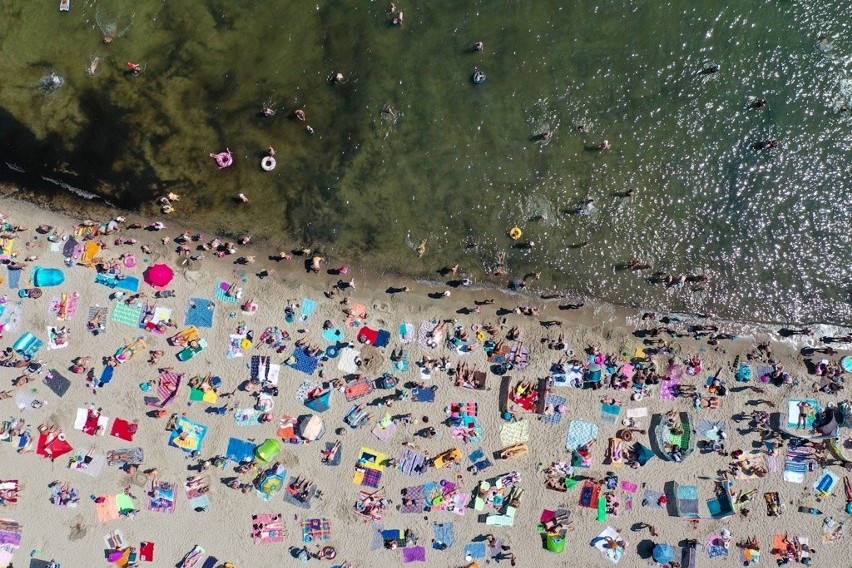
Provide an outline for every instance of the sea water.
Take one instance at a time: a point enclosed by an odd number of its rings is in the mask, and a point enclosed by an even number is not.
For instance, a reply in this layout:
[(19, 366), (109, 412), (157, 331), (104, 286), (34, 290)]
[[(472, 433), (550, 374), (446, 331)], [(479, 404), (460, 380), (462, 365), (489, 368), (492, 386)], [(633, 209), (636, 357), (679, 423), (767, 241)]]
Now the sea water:
[[(157, 215), (154, 199), (170, 191), (182, 195), (175, 216), (232, 235), (249, 233), (276, 246), (306, 245), (383, 272), (433, 277), (438, 267), (458, 262), (474, 279), (505, 285), (505, 280), (486, 276), (505, 250), (511, 278), (541, 271), (540, 285), (576, 299), (587, 296), (630, 305), (706, 313), (746, 320), (852, 322), (850, 299), (850, 160), (852, 89), (852, 36), (847, 3), (838, 0), (672, 1), (668, 0), (396, 2), (405, 15), (403, 26), (392, 25), (386, 1), (223, 0), (187, 1), (73, 0), (70, 13), (44, 2), (0, 3), (0, 160), (130, 208)], [(670, 288), (650, 282), (655, 272), (710, 277)], [(229, 148), (236, 165), (221, 171), (209, 155)], [(263, 173), (259, 160), (274, 146), (277, 169)], [(651, 271), (624, 270), (631, 258), (652, 265)], [(525, 232), (517, 249), (506, 233), (516, 225)], [(487, 74), (486, 83), (475, 86), (470, 78), (476, 68)], [(777, 138), (777, 149), (759, 151), (753, 145)], [(758, 97), (768, 101), (766, 110), (749, 108)], [(305, 123), (291, 117), (295, 108), (305, 108)], [(343, 85), (328, 82), (337, 71), (346, 77)], [(239, 192), (251, 199), (245, 206), (233, 204)], [(139, 63), (143, 73), (129, 74), (128, 62)], [(264, 104), (277, 110), (273, 117), (260, 116)], [(419, 259), (414, 250), (425, 240), (427, 252)], [(63, 81), (43, 83), (52, 72)], [(714, 63), (719, 73), (700, 73)], [(606, 139), (609, 151), (595, 149)]]

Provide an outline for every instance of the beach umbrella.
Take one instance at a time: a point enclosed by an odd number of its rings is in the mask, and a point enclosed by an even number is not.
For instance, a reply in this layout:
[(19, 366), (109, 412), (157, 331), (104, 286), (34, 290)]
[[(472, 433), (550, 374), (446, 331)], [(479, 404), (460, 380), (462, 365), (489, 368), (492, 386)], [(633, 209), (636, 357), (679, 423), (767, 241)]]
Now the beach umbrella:
[(325, 431), (324, 421), (318, 415), (312, 415), (305, 418), (299, 423), (298, 430), (299, 435), (304, 439), (311, 441), (321, 438)]
[(671, 545), (664, 543), (660, 543), (655, 546), (652, 553), (652, 557), (657, 563), (666, 564), (670, 562), (674, 559), (675, 553), (674, 549)]
[(154, 287), (165, 287), (171, 282), (174, 276), (174, 273), (171, 267), (161, 263), (153, 265), (146, 270), (144, 274), (145, 282)]

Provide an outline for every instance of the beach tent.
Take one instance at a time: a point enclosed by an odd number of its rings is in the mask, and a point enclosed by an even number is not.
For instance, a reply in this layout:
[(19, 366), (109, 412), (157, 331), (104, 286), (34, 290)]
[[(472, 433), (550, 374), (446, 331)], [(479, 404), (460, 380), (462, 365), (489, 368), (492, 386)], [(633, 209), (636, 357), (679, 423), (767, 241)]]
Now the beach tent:
[(640, 466), (644, 466), (648, 461), (654, 457), (653, 451), (649, 448), (638, 442), (633, 446), (637, 456), (637, 461)]
[(267, 463), (272, 461), (281, 451), (282, 447), (279, 440), (270, 438), (255, 449), (255, 454), (259, 461)]
[(310, 415), (301, 419), (298, 426), (298, 432), (299, 436), (306, 440), (313, 441), (320, 439), (325, 433), (325, 428), (324, 421), (318, 415)]
[(671, 545), (664, 543), (660, 543), (655, 546), (652, 552), (652, 557), (657, 563), (666, 564), (672, 561), (675, 555), (675, 550)]
[(61, 285), (65, 280), (64, 274), (60, 269), (50, 268), (45, 268), (37, 266), (33, 270), (31, 278), (34, 285), (38, 287), (48, 287)]
[(330, 409), (330, 401), (331, 391), (327, 390), (317, 396), (307, 401), (306, 400), (305, 405), (312, 410), (316, 412), (323, 412)]
[(165, 264), (160, 263), (158, 264), (154, 264), (145, 271), (144, 276), (145, 282), (154, 287), (165, 287), (172, 281), (174, 274), (172, 268)]

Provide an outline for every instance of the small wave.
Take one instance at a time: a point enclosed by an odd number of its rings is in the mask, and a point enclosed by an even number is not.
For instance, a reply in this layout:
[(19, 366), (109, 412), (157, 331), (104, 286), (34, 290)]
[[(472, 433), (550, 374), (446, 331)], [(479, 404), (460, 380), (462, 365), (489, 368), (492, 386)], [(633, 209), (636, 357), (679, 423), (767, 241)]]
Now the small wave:
[[(102, 199), (99, 195), (78, 188), (60, 180), (43, 176), (41, 176), (41, 179), (59, 187), (82, 198), (89, 200)], [(104, 200), (108, 205), (113, 206), (108, 201)]]
[(20, 173), (27, 173), (27, 171), (22, 167), (16, 164), (8, 162), (4, 162), (7, 167), (11, 170)]

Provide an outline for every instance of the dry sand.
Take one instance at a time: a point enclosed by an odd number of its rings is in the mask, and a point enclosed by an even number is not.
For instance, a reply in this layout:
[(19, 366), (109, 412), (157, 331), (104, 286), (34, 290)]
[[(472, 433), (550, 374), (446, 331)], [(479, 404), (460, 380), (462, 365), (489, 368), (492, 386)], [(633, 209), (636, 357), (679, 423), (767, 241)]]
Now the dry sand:
[[(251, 354), (270, 355), (280, 363), (292, 352), (292, 340), (283, 355), (261, 345), (239, 358), (227, 359), (228, 337), (242, 320), (257, 338), (267, 326), (280, 326), (297, 338), (325, 347), (320, 328), (326, 318), (345, 331), (347, 341), (355, 341), (356, 328), (346, 326), (341, 298), (367, 306), (367, 325), (392, 331), (390, 349), (399, 346), (399, 323), (449, 318), (462, 325), (490, 323), (505, 331), (518, 324), (532, 361), (527, 370), (510, 372), (513, 378), (547, 378), (550, 367), (563, 353), (548, 349), (541, 341), (564, 332), (568, 349), (578, 353), (591, 343), (610, 353), (632, 353), (643, 341), (632, 334), (638, 313), (610, 306), (589, 306), (573, 312), (557, 311), (554, 304), (488, 290), (458, 290), (450, 298), (435, 300), (426, 295), (444, 289), (410, 282), (411, 292), (389, 295), (384, 289), (402, 282), (381, 282), (352, 269), (359, 288), (328, 301), (322, 294), (338, 276), (304, 274), (300, 259), (275, 264), (258, 251), (255, 265), (233, 265), (234, 256), (195, 263), (192, 270), (177, 271), (173, 286), (177, 296), (155, 302), (171, 309), (180, 328), (190, 297), (211, 298), (219, 280), (239, 281), (245, 298), (254, 298), (260, 309), (252, 316), (241, 315), (238, 305), (216, 302), (214, 328), (201, 330), (210, 347), (189, 362), (180, 362), (164, 337), (110, 321), (107, 332), (95, 337), (86, 331), (86, 309), (94, 305), (113, 307), (112, 290), (94, 283), (95, 270), (78, 266), (65, 270), (61, 253), (52, 251), (45, 238), (30, 230), (20, 233), (14, 246), (20, 258), (37, 255), (22, 277), (23, 287), (33, 265), (63, 268), (67, 279), (59, 288), (45, 288), (42, 298), (20, 300), (5, 282), (1, 286), (24, 315), (16, 330), (4, 332), (2, 347), (10, 346), (28, 329), (45, 339), (45, 327), (57, 323), (48, 310), (52, 299), (63, 292), (80, 294), (78, 312), (67, 324), (72, 334), (68, 349), (40, 351), (37, 356), (47, 367), (61, 370), (73, 383), (62, 399), (37, 382), (17, 390), (33, 389), (44, 407), (19, 409), (14, 398), (0, 402), (3, 417), (24, 417), (31, 428), (50, 420), (61, 426), (74, 449), (95, 448), (96, 453), (136, 445), (144, 447), (145, 459), (140, 469), (157, 468), (161, 479), (178, 483), (177, 509), (172, 513), (151, 512), (145, 509), (146, 489), (115, 467), (106, 467), (97, 479), (67, 468), (68, 455), (51, 462), (33, 453), (17, 454), (10, 443), (0, 443), (0, 479), (19, 479), (24, 486), (19, 502), (0, 509), (0, 517), (23, 523), (23, 542), (15, 554), (14, 566), (25, 566), (32, 550), (41, 559), (56, 559), (63, 567), (106, 566), (104, 535), (119, 528), (130, 545), (156, 541), (155, 566), (173, 566), (196, 544), (212, 555), (241, 567), (267, 567), (298, 564), (289, 547), (303, 547), (298, 519), (321, 516), (331, 520), (331, 544), (339, 550), (336, 562), (310, 561), (331, 566), (348, 559), (354, 566), (403, 565), (400, 550), (371, 550), (376, 528), (352, 513), (359, 488), (351, 481), (360, 446), (368, 446), (398, 458), (406, 440), (433, 454), (458, 445), (466, 456), (477, 447), (451, 438), (444, 409), (450, 402), (477, 402), (484, 434), (481, 445), (488, 455), (500, 448), (499, 377), (489, 372), (486, 392), (455, 387), (444, 371), (434, 371), (430, 383), (439, 386), (435, 403), (397, 402), (390, 412), (428, 418), (440, 435), (430, 441), (413, 435), (424, 424), (402, 425), (390, 443), (381, 442), (369, 432), (386, 408), (372, 408), (371, 426), (335, 435), (350, 405), (339, 392), (332, 393), (332, 408), (323, 414), (328, 430), (321, 443), (285, 446), (281, 458), (291, 474), (312, 479), (325, 494), (307, 511), (283, 502), (280, 494), (269, 503), (226, 487), (219, 479), (233, 477), (233, 468), (211, 470), (210, 511), (193, 512), (181, 485), (195, 461), (167, 443), (166, 420), (149, 417), (139, 384), (157, 378), (157, 367), (146, 363), (147, 352), (120, 366), (112, 383), (92, 394), (81, 376), (66, 371), (76, 356), (93, 356), (100, 374), (100, 358), (114, 353), (127, 339), (143, 336), (149, 348), (166, 351), (160, 366), (172, 366), (189, 376), (212, 372), (224, 379), (223, 393), (234, 390), (249, 377), (248, 366)], [(679, 464), (656, 459), (640, 469), (603, 465), (606, 442), (621, 426), (601, 421), (600, 397), (613, 396), (628, 408), (647, 407), (650, 414), (693, 408), (691, 400), (666, 401), (657, 396), (634, 403), (622, 392), (561, 387), (553, 391), (569, 400), (561, 424), (549, 426), (528, 412), (530, 454), (514, 461), (499, 461), (477, 477), (463, 469), (431, 469), (422, 478), (387, 469), (381, 484), (391, 501), (382, 526), (414, 531), (427, 551), (428, 566), (465, 566), (464, 545), (480, 535), (492, 533), (510, 544), (520, 566), (607, 566), (611, 563), (589, 544), (607, 525), (619, 530), (629, 546), (620, 566), (645, 566), (651, 542), (706, 541), (707, 536), (728, 527), (736, 541), (755, 535), (763, 545), (763, 564), (775, 562), (768, 552), (774, 533), (809, 536), (817, 566), (848, 565), (843, 544), (822, 544), (822, 517), (797, 512), (797, 504), (820, 474), (810, 472), (802, 485), (782, 481), (783, 449), (776, 470), (762, 480), (736, 481), (734, 491), (757, 490), (747, 519), (737, 515), (723, 521), (702, 520), (695, 526), (660, 509), (642, 506), (643, 486), (660, 492), (669, 481), (700, 486), (702, 512), (713, 492), (713, 481), (730, 460), (716, 454), (695, 453)], [(601, 425), (591, 468), (577, 474), (599, 479), (609, 470), (639, 486), (631, 511), (625, 511), (625, 494), (619, 490), (622, 513), (599, 524), (593, 510), (577, 507), (579, 488), (562, 493), (545, 489), (538, 464), (571, 459), (565, 447), (568, 422), (579, 418)], [(461, 475), (463, 492), (472, 492), (480, 479), (517, 470), (524, 492), (514, 527), (490, 527), (478, 521), (477, 511), (403, 514), (396, 510), (404, 487)], [(738, 431), (730, 416), (755, 409), (748, 403), (758, 395), (786, 408), (786, 398), (808, 394), (814, 377), (807, 377), (799, 353), (789, 345), (774, 345), (776, 356), (801, 382), (793, 389), (769, 387), (765, 396), (747, 390), (727, 395), (719, 409), (696, 412), (696, 418), (727, 419), (731, 450), (756, 446), (756, 433)], [(233, 417), (206, 413), (206, 404), (187, 405), (188, 391), (184, 386), (169, 411), (182, 413), (209, 426), (201, 457), (224, 454), (230, 436), (260, 442), (276, 435), (276, 423), (238, 428)], [(107, 259), (132, 251), (141, 260), (133, 275), (157, 260), (179, 265), (173, 244), (162, 246), (159, 238), (181, 234), (171, 226), (158, 233), (125, 230), (104, 240), (111, 245), (103, 254)], [(733, 387), (731, 363), (735, 355), (745, 356), (762, 337), (744, 337), (717, 350), (690, 338), (672, 341), (682, 358), (697, 353), (704, 361), (703, 379), (718, 368)], [(91, 403), (103, 408), (104, 415), (140, 422), (133, 444), (109, 436), (91, 437), (72, 428), (76, 409)], [(535, 528), (543, 509), (570, 508), (576, 529), (568, 533), (566, 552), (557, 556), (545, 550)], [(5, 198), (2, 206), (11, 221), (31, 228), (46, 222), (69, 234), (78, 220)], [(101, 525), (90, 495), (117, 494), (129, 483), (142, 512)], [(404, 382), (420, 380), (416, 363), (425, 355), (488, 370), (482, 349), (463, 357), (443, 346), (433, 349), (409, 344), (412, 372), (395, 374)], [(279, 544), (253, 544), (250, 535), (252, 513), (283, 513), (289, 536)], [(293, 394), (307, 375), (283, 366), (274, 414), (297, 416), (310, 412)], [(307, 324), (285, 324), (283, 311), (287, 300), (299, 301), (313, 297), (319, 306)], [(68, 482), (82, 493), (78, 508), (63, 508), (50, 504), (49, 482)], [(431, 548), (433, 522), (454, 522), (455, 545), (440, 552)], [(818, 507), (839, 521), (845, 519), (842, 482)], [(342, 440), (342, 463), (336, 467), (322, 466), (320, 453), (325, 441)], [(546, 310), (540, 318), (495, 314), (519, 303), (542, 305)], [(786, 509), (780, 517), (767, 517), (762, 493), (777, 490)], [(137, 246), (112, 246), (115, 236), (134, 237), (153, 246), (155, 254), (145, 256)], [(743, 565), (734, 547), (727, 559), (710, 559), (699, 549), (698, 565)], [(487, 296), (497, 299), (478, 314), (462, 315), (455, 311)], [(8, 389), (17, 369), (0, 368), (0, 390)], [(336, 358), (323, 366), (324, 381), (340, 377)], [(642, 521), (654, 525), (660, 536), (630, 529)], [(262, 280), (254, 275), (261, 267), (276, 268), (278, 273)], [(539, 320), (561, 320), (562, 326), (544, 329)], [(250, 407), (251, 396), (237, 392), (235, 399)], [(644, 418), (638, 427), (647, 429), (651, 418)], [(86, 534), (72, 534), (79, 523)], [(822, 403), (839, 398), (820, 395)]]

